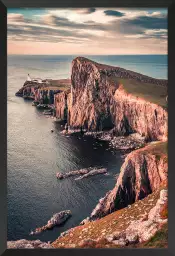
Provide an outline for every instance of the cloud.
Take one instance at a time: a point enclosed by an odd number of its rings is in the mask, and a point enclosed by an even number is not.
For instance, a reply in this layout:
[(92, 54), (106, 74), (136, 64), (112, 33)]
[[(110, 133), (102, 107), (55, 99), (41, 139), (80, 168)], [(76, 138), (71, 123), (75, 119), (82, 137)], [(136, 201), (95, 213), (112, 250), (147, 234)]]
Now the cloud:
[(112, 10), (105, 10), (104, 13), (108, 16), (121, 17), (125, 15), (124, 13), (118, 11)]
[(24, 21), (24, 16), (22, 14), (16, 13), (12, 13), (8, 14), (8, 22), (19, 22)]
[(88, 8), (87, 14), (88, 12), (88, 14), (93, 13), (96, 11), (96, 8), (91, 7), (93, 8)]
[(41, 25), (43, 21), (44, 24), (53, 25), (62, 25), (60, 24), (64, 25), (67, 25), (68, 21), (68, 19), (60, 17), (50, 14), (44, 14), (46, 15), (42, 15), (40, 21)]
[(164, 16), (157, 16), (157, 18), (154, 14), (153, 16), (140, 16), (134, 19), (129, 20), (125, 20), (124, 22), (125, 24), (123, 25), (127, 25), (127, 24), (131, 26), (133, 25), (136, 26), (148, 29), (167, 29), (167, 18), (164, 14)]
[(163, 49), (161, 45), (167, 43), (167, 18), (165, 12), (163, 15), (161, 12), (155, 11), (149, 12), (144, 10), (115, 9), (87, 8), (82, 9), (78, 8), (79, 9), (58, 9), (54, 10), (48, 9), (48, 11), (43, 13), (38, 13), (31, 16), (29, 15), (26, 16), (19, 13), (8, 13), (8, 40), (20, 42), (47, 42), (53, 45), (55, 43), (60, 43), (72, 46), (73, 44), (78, 46), (85, 50), (87, 47), (95, 49), (104, 48), (107, 54), (107, 49), (112, 53), (112, 49), (128, 47), (132, 51), (136, 45), (142, 50), (147, 49), (148, 45), (156, 50), (157, 44), (160, 42), (158, 48)]
[(86, 14), (90, 14), (95, 12), (96, 10), (96, 8), (92, 8), (94, 7), (90, 8), (80, 8), (76, 9), (78, 13)]

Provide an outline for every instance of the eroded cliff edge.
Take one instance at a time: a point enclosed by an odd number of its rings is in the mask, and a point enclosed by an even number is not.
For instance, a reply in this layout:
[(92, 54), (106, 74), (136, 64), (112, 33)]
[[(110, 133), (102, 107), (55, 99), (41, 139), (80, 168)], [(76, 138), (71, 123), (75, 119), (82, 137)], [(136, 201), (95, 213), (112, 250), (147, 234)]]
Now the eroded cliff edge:
[[(115, 135), (126, 135), (136, 132), (145, 137), (145, 139), (149, 141), (156, 140), (167, 140), (167, 123), (166, 98), (167, 94), (166, 90), (167, 82), (166, 80), (155, 79), (133, 72), (120, 68), (99, 64), (82, 57), (78, 57), (72, 61), (71, 90), (67, 97), (67, 101), (61, 100), (62, 95), (58, 94), (57, 99), (62, 102), (61, 108), (67, 109), (66, 113), (67, 117), (67, 122), (70, 130), (76, 129), (81, 129), (94, 132), (104, 130), (113, 129)], [(55, 106), (58, 113), (61, 106), (56, 102)], [(59, 113), (57, 117), (60, 117)]]

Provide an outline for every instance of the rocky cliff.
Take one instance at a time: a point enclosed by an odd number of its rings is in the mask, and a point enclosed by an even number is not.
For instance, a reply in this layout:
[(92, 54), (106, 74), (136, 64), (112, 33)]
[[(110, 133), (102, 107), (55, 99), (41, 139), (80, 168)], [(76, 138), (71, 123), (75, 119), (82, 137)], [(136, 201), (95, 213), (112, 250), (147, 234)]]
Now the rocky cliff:
[[(70, 79), (61, 79), (57, 80), (51, 80), (48, 82), (45, 81), (47, 80), (43, 80), (41, 83), (34, 80), (30, 81), (26, 81), (23, 86), (23, 87), (18, 90), (15, 95), (18, 96), (28, 99), (31, 99), (35, 101), (36, 102), (43, 104), (54, 104), (54, 96), (57, 94), (59, 94), (67, 90), (69, 90), (71, 82)], [(59, 111), (58, 114), (59, 116)]]
[(155, 140), (161, 140), (166, 141), (167, 137), (167, 122), (168, 116), (166, 110), (156, 104), (148, 102), (138, 97), (128, 93), (125, 91), (124, 86), (120, 85), (120, 86), (116, 91), (114, 97), (115, 102), (113, 109), (115, 112), (115, 120), (114, 118), (115, 128), (116, 132), (121, 135), (131, 132), (136, 132), (143, 136), (147, 136), (146, 137), (148, 141)]
[(66, 121), (68, 117), (68, 99), (70, 92), (70, 90), (67, 90), (67, 91), (56, 94), (55, 97), (54, 101), (55, 107), (55, 114), (58, 119), (64, 120)]
[[(167, 113), (165, 109), (157, 104), (156, 105), (150, 96), (150, 102), (141, 97), (143, 95), (138, 91), (138, 97), (136, 93), (128, 93), (124, 82), (122, 85), (120, 78), (131, 79), (131, 83), (134, 81), (138, 82), (146, 87), (154, 86), (158, 92), (163, 87), (164, 92), (167, 84), (166, 80), (155, 79), (116, 67), (112, 67), (96, 63), (85, 58), (79, 57), (72, 61), (71, 90), (68, 104), (65, 100), (63, 100), (59, 110), (62, 111), (68, 105), (68, 117), (67, 119), (70, 129), (84, 129), (89, 131), (110, 130), (112, 127), (117, 135), (127, 135), (131, 133), (136, 132), (142, 135), (148, 140), (167, 140)], [(161, 97), (166, 97), (166, 95), (162, 95)], [(58, 109), (58, 117), (60, 113)], [(59, 99), (62, 96), (58, 96)]]
[[(126, 158), (114, 188), (107, 193), (105, 197), (101, 199), (93, 211), (89, 219), (83, 221), (82, 224), (87, 223), (91, 220), (96, 220), (94, 223), (105, 216), (117, 210), (122, 209), (139, 201), (151, 194), (156, 192), (163, 186), (167, 185), (168, 171), (166, 146), (167, 148), (167, 124), (168, 118), (167, 109), (167, 80), (154, 79), (140, 74), (117, 67), (99, 64), (85, 58), (79, 57), (72, 61), (71, 90), (67, 102), (62, 101), (62, 109), (66, 105), (68, 109), (67, 121), (70, 130), (78, 130), (82, 129), (92, 132), (113, 130), (113, 135), (128, 135), (133, 133), (137, 133), (144, 137), (147, 142), (156, 141), (164, 141), (162, 142), (154, 142), (150, 143), (145, 147), (131, 152)], [(145, 221), (144, 225), (148, 225)]]
[(166, 143), (160, 142), (155, 142), (141, 149), (136, 150), (130, 153), (125, 159), (125, 161), (121, 168), (121, 170), (115, 186), (113, 190), (109, 191), (104, 198), (100, 199), (99, 202), (93, 211), (90, 217), (91, 220), (104, 216), (116, 210), (126, 207), (126, 206), (144, 198), (148, 195), (157, 190), (163, 185), (167, 184), (168, 172), (168, 168), (166, 148), (167, 147)]

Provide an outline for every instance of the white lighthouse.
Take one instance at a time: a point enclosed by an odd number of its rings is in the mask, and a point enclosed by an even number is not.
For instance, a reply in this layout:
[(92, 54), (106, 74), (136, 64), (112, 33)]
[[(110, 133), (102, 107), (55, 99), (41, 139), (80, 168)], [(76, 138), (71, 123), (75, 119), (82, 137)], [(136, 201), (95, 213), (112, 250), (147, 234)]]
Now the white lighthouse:
[(29, 73), (27, 76), (27, 81), (31, 81), (32, 79), (31, 80)]

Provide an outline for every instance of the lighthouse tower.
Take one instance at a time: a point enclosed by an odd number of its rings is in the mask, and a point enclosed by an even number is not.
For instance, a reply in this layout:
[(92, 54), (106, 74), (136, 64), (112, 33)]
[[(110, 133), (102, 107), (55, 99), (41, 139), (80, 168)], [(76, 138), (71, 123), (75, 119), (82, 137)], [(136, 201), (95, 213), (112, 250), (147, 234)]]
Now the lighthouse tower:
[(27, 81), (32, 81), (32, 78), (31, 80), (29, 73), (27, 76)]

